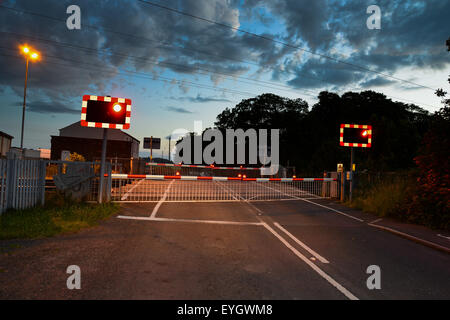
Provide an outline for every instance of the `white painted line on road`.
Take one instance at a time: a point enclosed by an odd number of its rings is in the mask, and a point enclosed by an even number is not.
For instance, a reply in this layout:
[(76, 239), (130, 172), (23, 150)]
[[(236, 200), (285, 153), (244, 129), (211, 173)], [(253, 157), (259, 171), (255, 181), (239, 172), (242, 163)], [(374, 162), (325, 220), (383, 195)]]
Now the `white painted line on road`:
[(335, 280), (316, 265), (303, 255), (291, 245), (279, 234), (266, 223), (263, 223), (263, 226), (273, 234), (277, 238), (289, 249), (299, 258), (303, 261), (315, 271), (349, 299), (352, 300), (360, 300), (355, 296), (349, 291)]
[(248, 225), (259, 226), (264, 225), (260, 222), (247, 222), (229, 221), (209, 220), (188, 219), (182, 219), (162, 218), (155, 218), (152, 220), (156, 221), (160, 221), (165, 222), (163, 221), (170, 222), (188, 222), (199, 223), (216, 224), (237, 225)]
[(230, 194), (234, 199), (238, 201), (239, 200), (238, 198), (234, 196), (235, 192), (229, 188), (222, 185), (222, 183), (218, 181), (215, 181), (218, 185), (230, 193)]
[(384, 219), (381, 218), (379, 219), (377, 219), (373, 221), (369, 222), (369, 224), (373, 224), (378, 222)]
[(327, 264), (330, 262), (327, 260), (319, 254), (310, 248), (305, 244), (293, 235), (278, 223), (274, 221), (274, 225), (284, 232), (287, 235), (293, 240), (307, 251), (313, 255), (316, 259), (323, 263)]
[(125, 200), (127, 199), (129, 194), (138, 186), (145, 180), (140, 180), (139, 182), (135, 184), (132, 188), (125, 193), (126, 194), (122, 196), (121, 200)]
[(300, 198), (297, 199), (302, 200), (309, 203), (322, 207), (335, 212), (339, 214), (343, 215), (349, 218), (356, 220), (360, 222), (364, 222), (364, 220), (360, 219), (333, 208), (319, 204), (315, 202)]
[(184, 219), (162, 218), (143, 217), (133, 216), (118, 216), (117, 218), (121, 219), (136, 220), (152, 221), (165, 222), (177, 222), (200, 223), (212, 224), (229, 225), (245, 225), (258, 226), (262, 226), (262, 222), (243, 222), (231, 221), (209, 220), (188, 219)]
[(175, 180), (172, 180), (169, 184), (163, 196), (160, 200), (156, 205), (153, 210), (150, 216), (152, 218), (154, 218), (161, 205), (165, 200), (167, 198), (168, 192)]
[[(235, 203), (240, 200), (165, 200), (166, 203), (213, 203), (230, 202)], [(156, 203), (160, 201), (161, 200), (130, 200), (122, 201), (114, 200), (111, 202), (122, 203)], [(98, 203), (95, 201), (88, 201), (86, 202), (93, 203)], [(297, 199), (292, 199), (295, 200)]]
[[(322, 205), (312, 201), (308, 200), (304, 198), (299, 197), (286, 194), (284, 195), (286, 195), (296, 199), (300, 200), (316, 205), (327, 209), (333, 211), (337, 213), (345, 216), (352, 219), (356, 220), (360, 222), (364, 222), (364, 220), (360, 219), (350, 215), (343, 212), (327, 206)], [(271, 189), (280, 193), (284, 194), (284, 193), (278, 190), (269, 187), (265, 187)]]
[(444, 236), (440, 234), (437, 234), (438, 237), (441, 237), (446, 239), (450, 241), (450, 237)]

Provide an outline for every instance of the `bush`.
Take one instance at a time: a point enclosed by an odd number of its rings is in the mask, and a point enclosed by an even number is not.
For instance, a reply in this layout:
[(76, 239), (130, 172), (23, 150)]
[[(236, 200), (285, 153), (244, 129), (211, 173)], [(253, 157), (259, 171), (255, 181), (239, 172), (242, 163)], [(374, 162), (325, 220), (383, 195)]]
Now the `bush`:
[(419, 154), (415, 159), (419, 171), (416, 180), (416, 190), (409, 200), (407, 207), (408, 214), (420, 222), (437, 228), (450, 229), (450, 135), (450, 117), (439, 114), (434, 119), (432, 127), (423, 139)]
[(430, 187), (430, 180), (421, 180), (422, 174), (422, 170), (412, 170), (407, 173), (399, 173), (388, 176), (379, 176), (375, 179), (372, 178), (370, 182), (366, 179), (362, 179), (354, 194), (354, 201), (349, 205), (364, 211), (373, 213), (381, 217), (392, 217), (405, 222), (420, 224), (425, 225), (429, 227), (448, 230), (450, 229), (450, 217), (448, 209), (449, 205), (448, 196), (449, 189), (441, 188), (434, 186)]

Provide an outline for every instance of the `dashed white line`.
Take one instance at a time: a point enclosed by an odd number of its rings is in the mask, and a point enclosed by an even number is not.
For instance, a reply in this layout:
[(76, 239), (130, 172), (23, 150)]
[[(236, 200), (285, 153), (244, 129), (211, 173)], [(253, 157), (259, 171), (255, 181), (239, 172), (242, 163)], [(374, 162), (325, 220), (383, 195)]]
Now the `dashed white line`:
[(304, 249), (310, 253), (318, 260), (323, 263), (329, 263), (329, 261), (327, 260), (319, 254), (310, 248), (305, 244), (293, 235), (278, 223), (274, 221), (274, 225), (284, 232), (287, 235), (299, 245), (304, 248)]

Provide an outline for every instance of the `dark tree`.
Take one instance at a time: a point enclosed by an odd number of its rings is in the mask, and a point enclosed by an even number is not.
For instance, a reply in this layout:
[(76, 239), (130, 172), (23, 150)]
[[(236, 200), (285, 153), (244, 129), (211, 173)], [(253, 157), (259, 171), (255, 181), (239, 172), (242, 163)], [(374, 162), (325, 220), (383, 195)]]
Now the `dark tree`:
[[(442, 89), (436, 91), (436, 95), (443, 98), (444, 107), (434, 114), (431, 125), (422, 142), (419, 154), (415, 159), (415, 161), (419, 170), (418, 174), (417, 185), (410, 201), (408, 210), (409, 216), (415, 217), (418, 221), (426, 224), (445, 229), (450, 229), (450, 121), (450, 99), (446, 99), (447, 92)], [(450, 52), (450, 38), (446, 43)]]

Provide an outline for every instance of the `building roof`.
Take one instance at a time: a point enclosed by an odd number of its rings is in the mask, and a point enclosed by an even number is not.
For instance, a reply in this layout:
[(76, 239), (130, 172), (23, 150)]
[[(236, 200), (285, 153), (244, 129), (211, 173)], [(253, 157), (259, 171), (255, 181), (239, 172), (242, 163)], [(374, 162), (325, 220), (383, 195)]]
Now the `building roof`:
[(11, 139), (11, 141), (14, 137), (1, 131), (0, 130), (0, 135), (1, 137), (5, 137)]
[[(103, 128), (99, 128), (87, 127), (81, 126), (80, 121), (71, 124), (60, 129), (59, 128), (60, 136), (75, 137), (84, 138), (99, 139), (103, 139)], [(117, 129), (110, 129), (108, 132), (108, 140), (133, 140), (140, 144), (139, 140), (127, 133), (121, 130)]]

